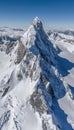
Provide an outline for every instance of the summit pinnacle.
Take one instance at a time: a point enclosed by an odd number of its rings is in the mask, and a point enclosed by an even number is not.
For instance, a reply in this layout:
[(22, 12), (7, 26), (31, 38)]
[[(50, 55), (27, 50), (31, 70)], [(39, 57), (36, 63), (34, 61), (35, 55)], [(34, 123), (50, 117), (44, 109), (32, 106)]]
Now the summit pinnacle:
[(37, 17), (36, 16), (33, 20), (33, 25), (38, 28), (42, 28), (42, 24), (41, 20)]

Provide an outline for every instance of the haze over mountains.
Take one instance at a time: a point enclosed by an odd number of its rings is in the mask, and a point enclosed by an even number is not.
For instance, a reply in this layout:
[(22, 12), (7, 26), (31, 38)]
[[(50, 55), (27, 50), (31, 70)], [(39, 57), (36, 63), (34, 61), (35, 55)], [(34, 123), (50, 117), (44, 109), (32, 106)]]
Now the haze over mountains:
[(0, 130), (73, 130), (74, 128), (74, 78), (74, 57), (73, 59), (74, 53), (74, 32), (72, 31), (45, 31), (42, 23), (38, 17), (36, 17), (33, 21), (29, 28), (26, 31), (21, 29), (17, 29), (1, 28), (0, 31)]

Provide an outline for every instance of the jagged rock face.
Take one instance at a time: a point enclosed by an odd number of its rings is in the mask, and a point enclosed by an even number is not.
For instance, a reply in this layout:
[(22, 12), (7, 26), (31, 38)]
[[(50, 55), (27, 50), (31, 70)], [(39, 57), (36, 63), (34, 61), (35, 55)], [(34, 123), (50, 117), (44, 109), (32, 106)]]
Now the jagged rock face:
[(16, 55), (15, 64), (16, 64), (20, 63), (24, 56), (26, 52), (26, 47), (20, 42), (18, 42), (18, 47), (17, 48)]
[(47, 113), (48, 110), (45, 102), (43, 105), (43, 100), (45, 99), (42, 99), (42, 92), (37, 89), (35, 90), (37, 91), (34, 91), (31, 97), (30, 102), (34, 109), (35, 111), (35, 108), (37, 112), (38, 111), (40, 115), (45, 112)]
[[(43, 28), (42, 22), (36, 17), (33, 21), (33, 23), (29, 28), (27, 32), (22, 37), (20, 43), (17, 43), (16, 53), (15, 64), (13, 69), (6, 83), (1, 86), (2, 90), (1, 98), (5, 98), (5, 99), (3, 99), (5, 105), (5, 100), (6, 99), (7, 99), (10, 94), (11, 96), (11, 97), (16, 97), (15, 104), (12, 98), (11, 98), (11, 102), (16, 105), (10, 105), (11, 103), (9, 102), (8, 101), (7, 107), (10, 111), (12, 123), (14, 126), (15, 130), (25, 130), (23, 129), (30, 130), (56, 130), (61, 130), (60, 128), (60, 124), (54, 119), (56, 118), (52, 109), (52, 98), (55, 97), (57, 98), (55, 99), (62, 97), (65, 93), (65, 89), (62, 82), (58, 76), (56, 74), (57, 69), (56, 66), (55, 51), (45, 32)], [(31, 122), (30, 118), (35, 119), (35, 124), (38, 124), (34, 127), (30, 122)], [(26, 121), (27, 123), (28, 121), (30, 126), (26, 125)], [(10, 127), (9, 127), (7, 128), (12, 130), (14, 129)], [(41, 122), (38, 122), (38, 118), (39, 120)], [(10, 119), (11, 118), (7, 119), (10, 120)], [(36, 114), (37, 112), (37, 116)]]
[(34, 79), (34, 81), (38, 79), (39, 79), (41, 70), (39, 66), (39, 58), (32, 54), (34, 53), (30, 52), (27, 50), (26, 53), (26, 55), (25, 55), (23, 60), (20, 65), (21, 70), (23, 77), (27, 77), (26, 78), (30, 77), (33, 82)]
[(6, 49), (6, 53), (9, 54), (12, 50), (12, 48), (13, 50), (16, 44), (16, 42), (10, 42), (12, 43), (8, 42), (6, 44), (7, 48)]

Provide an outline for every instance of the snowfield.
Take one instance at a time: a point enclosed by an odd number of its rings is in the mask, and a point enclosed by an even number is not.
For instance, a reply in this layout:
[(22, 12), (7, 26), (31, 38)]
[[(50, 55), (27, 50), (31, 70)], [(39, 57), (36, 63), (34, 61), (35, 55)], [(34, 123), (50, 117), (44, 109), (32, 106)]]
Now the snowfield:
[(38, 17), (36, 17), (33, 21), (29, 28), (26, 31), (21, 29), (1, 28), (0, 29), (0, 130), (74, 130), (74, 37), (73, 32), (59, 31), (50, 31), (46, 33), (46, 32), (43, 27), (42, 23)]

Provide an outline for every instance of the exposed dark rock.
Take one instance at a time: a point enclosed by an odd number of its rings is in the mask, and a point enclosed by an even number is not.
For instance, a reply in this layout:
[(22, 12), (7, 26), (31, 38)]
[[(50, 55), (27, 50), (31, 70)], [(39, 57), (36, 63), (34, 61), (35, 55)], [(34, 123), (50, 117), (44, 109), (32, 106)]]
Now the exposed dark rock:
[(9, 85), (4, 91), (4, 92), (2, 96), (3, 97), (6, 95), (9, 89)]
[(36, 91), (35, 90), (31, 96), (30, 101), (30, 102), (33, 108), (37, 110), (35, 111), (38, 111), (40, 115), (45, 112), (47, 112), (47, 107), (46, 106), (43, 102), (41, 93), (37, 90)]
[(26, 52), (26, 49), (24, 45), (20, 42), (21, 43), (18, 43), (17, 53), (17, 57), (15, 61), (15, 64), (19, 64), (23, 58)]
[(44, 121), (43, 119), (42, 121), (42, 126), (43, 130), (47, 130), (47, 127), (45, 122)]

